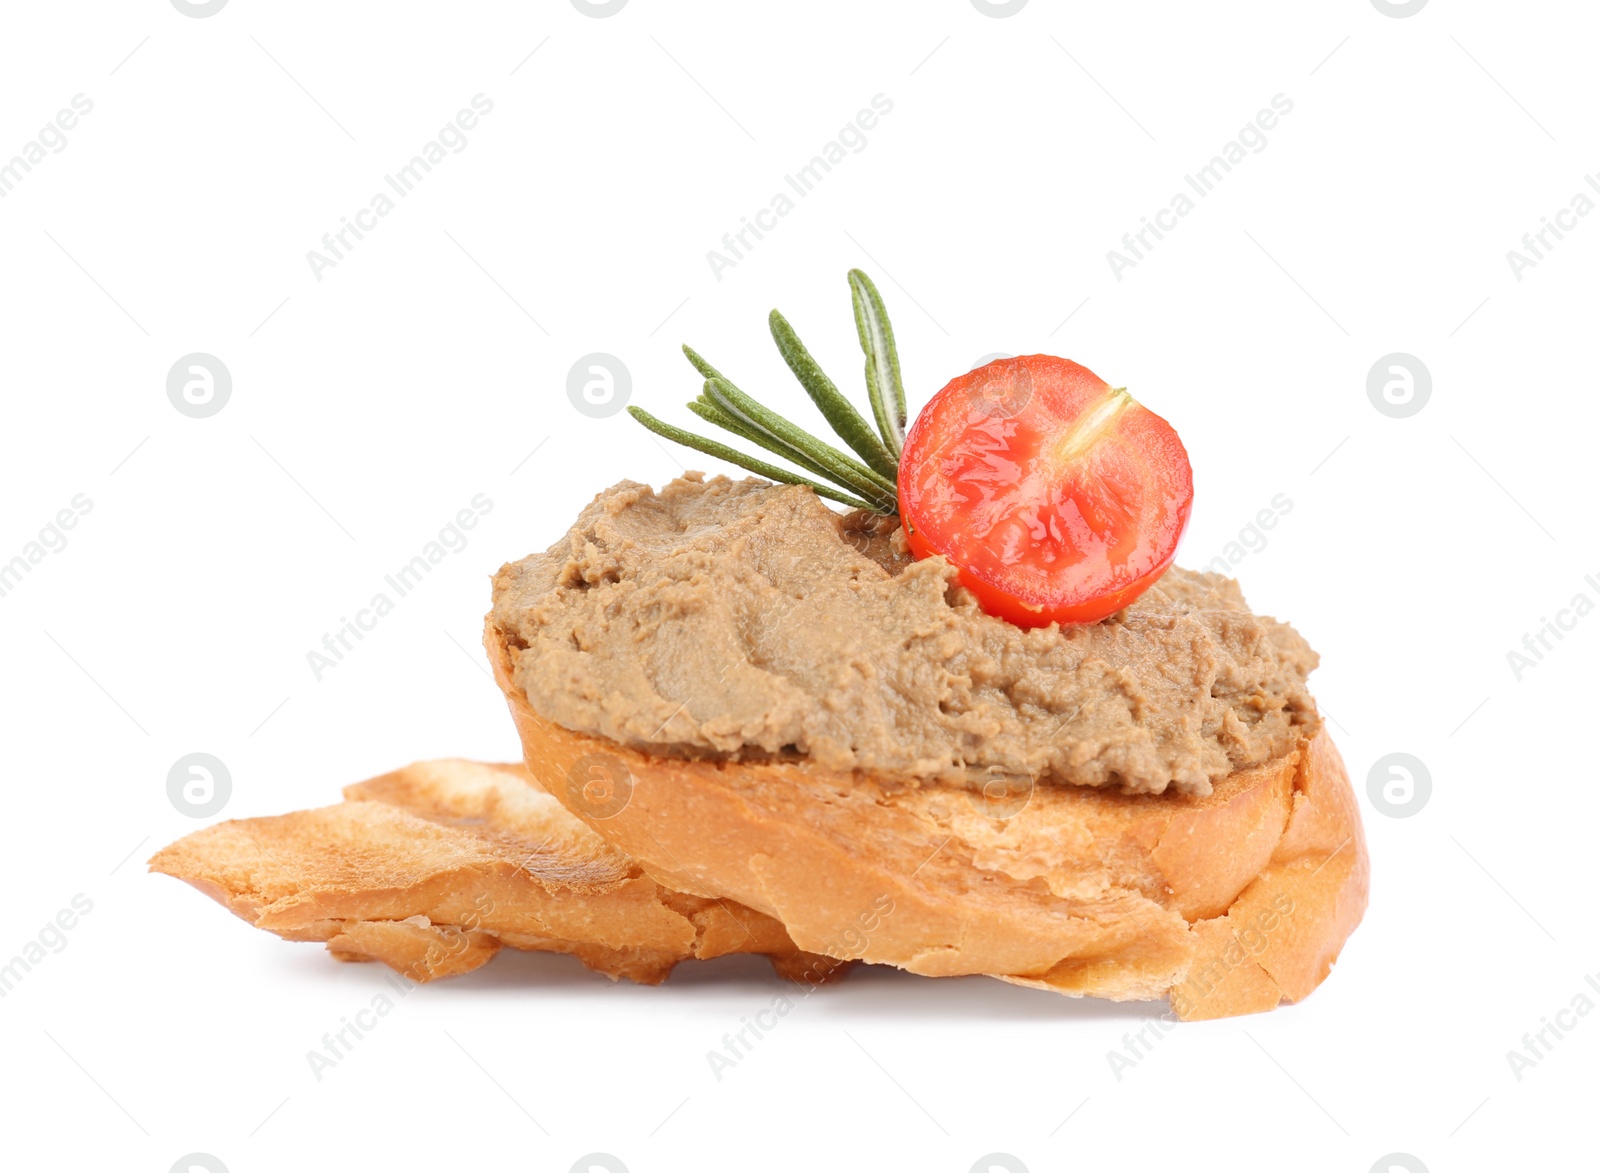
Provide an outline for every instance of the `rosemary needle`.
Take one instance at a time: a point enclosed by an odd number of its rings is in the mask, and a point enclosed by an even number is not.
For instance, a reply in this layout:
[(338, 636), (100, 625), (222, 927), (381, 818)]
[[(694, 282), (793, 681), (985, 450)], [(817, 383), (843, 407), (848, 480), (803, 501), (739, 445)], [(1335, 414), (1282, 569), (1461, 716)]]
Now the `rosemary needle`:
[(897, 460), (902, 450), (907, 413), (905, 394), (892, 329), (878, 291), (866, 274), (853, 268), (848, 275), (859, 338), (866, 360), (866, 378), (869, 400), (887, 449)]
[(723, 379), (707, 379), (705, 390), (719, 406), (735, 415), (747, 425), (757, 428), (797, 451), (827, 470), (831, 479), (870, 500), (884, 499), (891, 503), (896, 495), (894, 485), (844, 453), (820, 440), (764, 406)]
[(858, 333), (867, 360), (865, 377), (881, 443), (870, 424), (829, 379), (782, 315), (774, 309), (769, 318), (770, 331), (784, 360), (836, 434), (856, 455), (835, 447), (769, 409), (735, 385), (687, 344), (683, 353), (705, 381), (700, 395), (688, 404), (689, 410), (709, 423), (789, 461), (828, 483), (812, 480), (711, 439), (670, 425), (637, 407), (628, 407), (629, 414), (652, 432), (776, 481), (810, 486), (815, 493), (845, 504), (892, 515), (897, 509), (898, 458), (902, 448), (906, 409), (892, 331), (876, 288), (860, 270), (851, 270), (849, 278)]
[(881, 474), (893, 478), (897, 472), (897, 461), (874, 433), (870, 424), (840, 392), (806, 348), (790, 324), (777, 309), (769, 314), (769, 326), (775, 342), (784, 360), (835, 432), (866, 464)]
[(631, 416), (652, 432), (685, 446), (737, 465), (757, 474), (781, 483), (806, 485), (819, 495), (856, 508), (872, 510), (872, 506), (835, 488), (815, 482), (774, 465), (769, 464), (716, 441), (686, 431), (666, 423), (635, 406), (626, 408)]

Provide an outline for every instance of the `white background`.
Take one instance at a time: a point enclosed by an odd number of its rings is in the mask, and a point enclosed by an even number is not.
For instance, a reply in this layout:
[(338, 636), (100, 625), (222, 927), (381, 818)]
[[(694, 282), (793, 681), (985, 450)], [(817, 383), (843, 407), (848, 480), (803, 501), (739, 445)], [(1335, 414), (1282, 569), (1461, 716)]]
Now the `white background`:
[[(581, 1153), (610, 1152), (632, 1169), (968, 1168), (995, 1150), (1037, 1170), (1117, 1167), (1360, 1171), (1399, 1151), (1436, 1171), (1558, 1165), (1593, 1109), (1600, 1015), (1587, 1018), (1519, 1081), (1505, 1056), (1600, 973), (1592, 858), (1596, 615), (1516, 680), (1506, 654), (1600, 574), (1594, 529), (1596, 215), (1516, 280), (1505, 255), (1598, 172), (1591, 5), (1447, 2), (1392, 20), (1364, 0), (1288, 5), (1033, 3), (999, 20), (960, 0), (772, 6), (635, 1), (603, 20), (559, 0), (455, 6), (236, 1), (199, 20), (162, 1), (8, 6), (0, 39), (0, 159), (9, 158), (81, 92), (94, 108), (0, 203), (5, 414), (0, 436), (0, 562), (17, 554), (80, 492), (93, 509), (0, 603), (7, 786), (0, 955), (10, 957), (79, 892), (94, 908), (0, 1003), (7, 1167), (162, 1170), (198, 1150), (233, 1170), (478, 1167), (567, 1170)], [(1119, 1081), (1106, 1055), (1161, 1006), (1079, 1002), (993, 983), (864, 972), (808, 999), (719, 1083), (705, 1053), (784, 988), (759, 961), (688, 965), (659, 990), (610, 983), (565, 958), (505, 954), (478, 973), (417, 991), (319, 1083), (305, 1054), (381, 989), (382, 973), (253, 930), (178, 883), (143, 872), (144, 858), (197, 825), (167, 801), (167, 768), (194, 750), (220, 756), (234, 778), (226, 818), (334, 802), (342, 785), (423, 756), (515, 757), (519, 747), (477, 645), (493, 570), (556, 539), (591, 494), (624, 477), (660, 484), (687, 464), (627, 419), (581, 416), (564, 389), (574, 359), (601, 350), (627, 363), (635, 402), (681, 424), (697, 386), (680, 341), (796, 415), (809, 410), (766, 339), (765, 312), (779, 304), (841, 386), (861, 394), (845, 270), (875, 274), (894, 320), (913, 408), (984, 354), (1047, 351), (1078, 359), (1174, 422), (1196, 467), (1196, 510), (1179, 561), (1206, 563), (1279, 492), (1294, 506), (1237, 571), (1253, 604), (1295, 622), (1325, 657), (1313, 681), (1361, 792), (1373, 862), (1372, 907), (1327, 983), (1305, 1003), (1262, 1016), (1181, 1027)], [(469, 541), (319, 683), (305, 656), (479, 492), (494, 504)], [(417, 190), (319, 281), (305, 258), (479, 92), (495, 107)], [(1294, 111), (1120, 282), (1105, 256), (1280, 92)], [(894, 109), (745, 259), (716, 278), (705, 256), (880, 92)], [(167, 401), (167, 370), (195, 350), (224, 360), (233, 397), (210, 419), (186, 418)], [(1413, 818), (1386, 818), (1366, 796), (1367, 770), (1396, 750), (1427, 763), (1433, 796)], [(1398, 350), (1427, 364), (1433, 397), (1407, 420), (1380, 415), (1365, 394), (1369, 367)]]

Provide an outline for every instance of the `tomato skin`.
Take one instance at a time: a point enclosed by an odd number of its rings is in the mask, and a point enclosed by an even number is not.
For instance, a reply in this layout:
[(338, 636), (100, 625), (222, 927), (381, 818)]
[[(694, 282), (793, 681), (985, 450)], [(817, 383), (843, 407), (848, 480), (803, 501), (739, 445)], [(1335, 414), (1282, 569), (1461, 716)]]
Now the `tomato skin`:
[(1023, 627), (1100, 621), (1131, 603), (1170, 567), (1192, 507), (1192, 474), (1185, 448), (1169, 424), (1078, 364), (1051, 356), (1039, 355), (1000, 360), (954, 379), (921, 411), (905, 442), (898, 483), (900, 514), (908, 544), (918, 558), (944, 554), (985, 611)]

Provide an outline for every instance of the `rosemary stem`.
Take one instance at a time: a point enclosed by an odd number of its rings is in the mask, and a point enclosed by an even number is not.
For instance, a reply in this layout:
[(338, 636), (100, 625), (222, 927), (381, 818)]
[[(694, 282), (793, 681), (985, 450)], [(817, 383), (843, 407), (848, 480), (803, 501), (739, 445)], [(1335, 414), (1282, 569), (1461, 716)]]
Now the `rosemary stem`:
[(896, 460), (880, 441), (867, 421), (842, 394), (821, 368), (792, 327), (779, 311), (775, 309), (769, 314), (769, 326), (774, 340), (784, 360), (836, 434), (873, 470), (892, 480), (899, 473)]
[(856, 508), (872, 510), (874, 506), (834, 487), (812, 481), (790, 471), (749, 456), (719, 442), (686, 431), (666, 423), (635, 406), (626, 408), (632, 417), (651, 431), (674, 442), (736, 465), (756, 474), (781, 483), (806, 485), (819, 495)]
[[(813, 469), (819, 475), (834, 476), (834, 469), (841, 467), (850, 470), (852, 488), (865, 481), (877, 486), (878, 492), (893, 499), (897, 493), (895, 480), (872, 469), (848, 454), (836, 449), (763, 406), (736, 386), (693, 349), (685, 345), (682, 349), (691, 363), (707, 380), (703, 397), (744, 423), (769, 436), (784, 447), (768, 449)], [(726, 389), (728, 402), (712, 392), (712, 381)], [(866, 488), (857, 488), (859, 492), (868, 493)]]
[(705, 390), (720, 407), (736, 416), (747, 425), (760, 430), (824, 468), (830, 477), (841, 485), (875, 503), (884, 511), (892, 509), (896, 499), (896, 485), (858, 462), (771, 411), (722, 378), (707, 379)]
[(756, 428), (751, 427), (738, 417), (720, 406), (709, 394), (703, 392), (699, 398), (687, 404), (688, 408), (702, 419), (795, 463), (810, 472), (825, 479), (830, 479), (831, 475), (825, 467)]
[[(684, 346), (682, 351), (694, 366), (707, 380), (706, 391), (702, 396), (736, 418), (742, 419), (747, 413), (741, 413), (736, 406), (718, 403), (715, 395), (710, 394), (710, 378), (724, 385), (732, 397), (747, 403), (758, 413), (767, 415), (779, 427), (767, 427), (759, 422), (746, 421), (748, 426), (753, 426), (771, 435), (786, 446), (783, 451), (770, 448), (781, 456), (790, 456), (790, 451), (821, 448), (861, 476), (875, 483), (887, 493), (894, 494), (894, 479), (868, 467), (857, 459), (819, 440), (804, 429), (788, 421), (759, 403), (724, 374), (695, 352), (693, 347)], [(796, 445), (795, 438), (806, 440), (806, 445)], [(819, 466), (818, 475), (828, 475)]]
[(775, 309), (769, 316), (770, 333), (788, 366), (836, 434), (856, 455), (835, 447), (769, 409), (737, 387), (687, 344), (683, 352), (705, 381), (701, 395), (687, 405), (697, 416), (732, 434), (789, 461), (831, 485), (818, 482), (703, 436), (670, 425), (635, 406), (627, 411), (653, 433), (779, 482), (806, 485), (819, 495), (855, 507), (893, 515), (898, 507), (898, 461), (903, 446), (906, 409), (894, 339), (881, 298), (872, 283), (859, 269), (849, 273), (858, 336), (866, 357), (867, 384), (878, 433), (822, 370), (786, 319)]

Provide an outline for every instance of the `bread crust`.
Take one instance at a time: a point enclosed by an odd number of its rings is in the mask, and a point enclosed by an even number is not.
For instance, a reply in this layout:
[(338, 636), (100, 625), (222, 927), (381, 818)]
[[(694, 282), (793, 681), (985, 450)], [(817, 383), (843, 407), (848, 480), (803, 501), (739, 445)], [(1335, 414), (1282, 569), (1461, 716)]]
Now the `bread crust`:
[(502, 947), (573, 954), (593, 970), (647, 984), (660, 983), (681, 960), (742, 952), (767, 954), (782, 975), (823, 961), (799, 952), (777, 921), (726, 900), (690, 896), (664, 889), (532, 783), (522, 765), (495, 765), (450, 759), (416, 764), (346, 788), (344, 803), (272, 817), (232, 820), (199, 830), (156, 853), (149, 868), (185, 880), (251, 924), (293, 941), (321, 941), (340, 960), (379, 960), (418, 982), (465, 973), (487, 962)]
[[(1207, 796), (1135, 795), (1046, 783), (994, 800), (977, 792), (877, 775), (826, 770), (804, 760), (731, 763), (659, 756), (560, 727), (537, 715), (513, 680), (513, 645), (489, 618), (484, 645), (521, 737), (527, 769), (551, 794), (664, 887), (706, 898), (726, 898), (777, 919), (802, 951), (884, 964), (931, 976), (982, 974), (1061, 993), (1126, 1000), (1169, 998), (1177, 1018), (1197, 1019), (1255, 1012), (1304, 997), (1323, 980), (1366, 907), (1369, 864), (1358, 812), (1344, 766), (1325, 728), (1313, 726), (1293, 752), (1225, 778)], [(609, 775), (613, 788), (598, 805), (584, 790), (584, 771)]]

